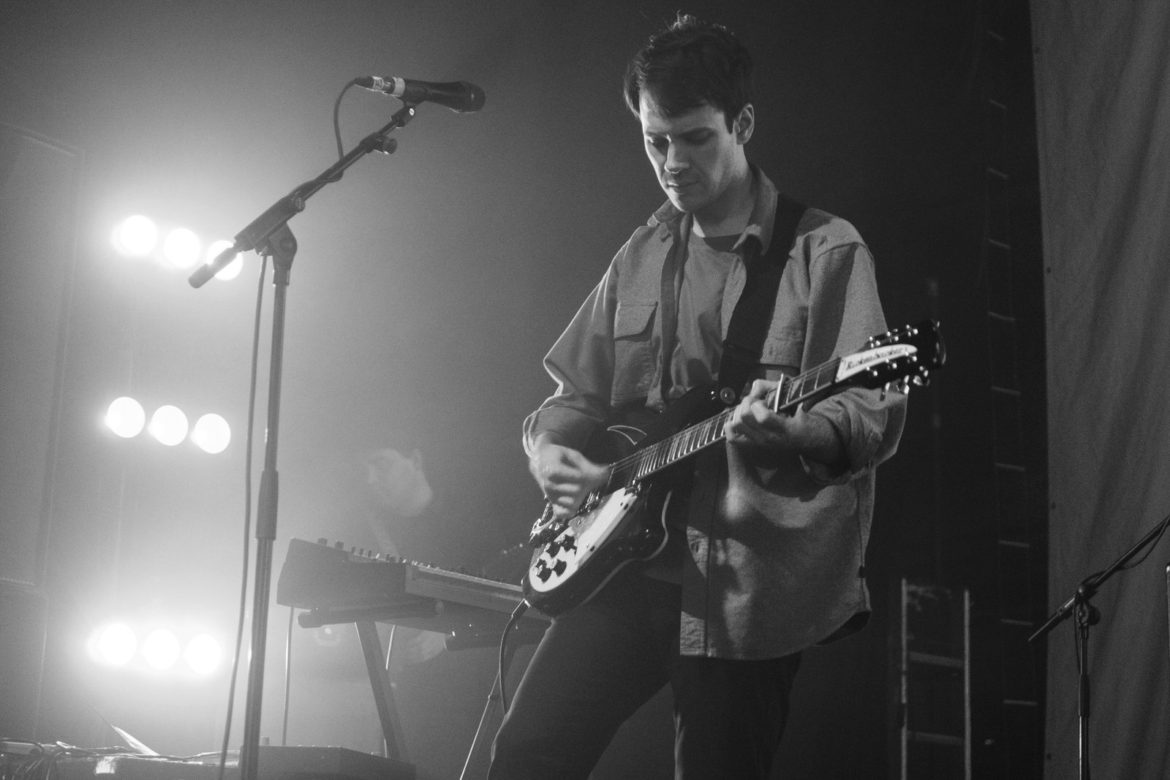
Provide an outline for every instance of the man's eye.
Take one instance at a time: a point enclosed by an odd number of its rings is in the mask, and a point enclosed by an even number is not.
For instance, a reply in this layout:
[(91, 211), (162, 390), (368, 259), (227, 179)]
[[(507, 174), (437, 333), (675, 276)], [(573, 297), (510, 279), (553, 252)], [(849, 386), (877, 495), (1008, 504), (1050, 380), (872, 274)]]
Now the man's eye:
[(648, 138), (647, 143), (656, 150), (661, 151), (665, 150), (669, 144), (667, 139), (661, 138)]

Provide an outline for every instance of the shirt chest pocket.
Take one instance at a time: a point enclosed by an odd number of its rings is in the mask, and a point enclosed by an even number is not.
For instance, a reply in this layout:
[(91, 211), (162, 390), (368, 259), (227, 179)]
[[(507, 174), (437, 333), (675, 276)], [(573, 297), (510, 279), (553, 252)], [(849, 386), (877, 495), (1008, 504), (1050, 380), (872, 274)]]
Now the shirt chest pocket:
[(619, 302), (614, 319), (614, 367), (611, 403), (616, 406), (647, 396), (655, 374), (657, 349), (659, 338), (655, 332), (654, 319), (658, 302), (640, 303)]

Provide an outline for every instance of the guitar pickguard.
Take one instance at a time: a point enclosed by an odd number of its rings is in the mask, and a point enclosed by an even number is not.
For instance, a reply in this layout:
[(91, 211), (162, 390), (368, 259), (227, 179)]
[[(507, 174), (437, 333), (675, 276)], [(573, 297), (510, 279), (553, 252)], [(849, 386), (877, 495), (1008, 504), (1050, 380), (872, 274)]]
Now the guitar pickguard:
[(666, 545), (667, 535), (665, 521), (669, 500), (669, 493), (662, 504), (658, 522), (643, 521), (642, 514), (654, 511), (647, 486), (637, 485), (610, 493), (595, 507), (570, 519), (552, 540), (535, 551), (525, 581), (530, 600), (548, 614), (557, 614), (568, 607), (588, 599), (626, 564), (655, 557)]

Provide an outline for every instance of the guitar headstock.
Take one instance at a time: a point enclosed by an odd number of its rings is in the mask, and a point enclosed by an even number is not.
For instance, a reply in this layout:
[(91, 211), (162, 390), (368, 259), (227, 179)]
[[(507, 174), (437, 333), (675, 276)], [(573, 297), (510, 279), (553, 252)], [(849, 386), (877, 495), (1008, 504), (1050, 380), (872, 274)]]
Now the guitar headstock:
[(930, 373), (943, 367), (947, 357), (938, 322), (926, 320), (916, 324), (903, 326), (869, 338), (864, 350), (842, 358), (836, 380), (873, 389), (881, 388), (907, 392), (910, 386), (924, 386), (929, 382)]

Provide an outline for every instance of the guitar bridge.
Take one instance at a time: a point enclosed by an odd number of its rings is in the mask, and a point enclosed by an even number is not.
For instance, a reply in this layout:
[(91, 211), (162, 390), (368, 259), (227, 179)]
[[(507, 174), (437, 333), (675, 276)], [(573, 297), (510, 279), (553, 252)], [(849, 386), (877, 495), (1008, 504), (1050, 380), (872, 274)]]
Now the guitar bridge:
[(578, 509), (573, 515), (559, 520), (554, 517), (554, 509), (552, 503), (546, 503), (543, 513), (533, 524), (529, 537), (529, 544), (533, 547), (538, 547), (549, 543), (569, 527), (573, 519), (587, 514), (595, 510), (600, 504), (602, 500), (602, 495), (595, 491), (587, 495)]
[(537, 547), (545, 545), (562, 532), (567, 525), (567, 520), (557, 520), (554, 515), (554, 511), (552, 503), (546, 503), (543, 513), (534, 523), (530, 531), (529, 540), (530, 546)]

